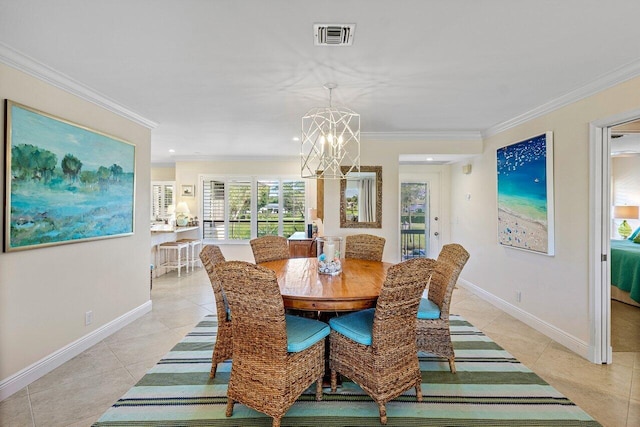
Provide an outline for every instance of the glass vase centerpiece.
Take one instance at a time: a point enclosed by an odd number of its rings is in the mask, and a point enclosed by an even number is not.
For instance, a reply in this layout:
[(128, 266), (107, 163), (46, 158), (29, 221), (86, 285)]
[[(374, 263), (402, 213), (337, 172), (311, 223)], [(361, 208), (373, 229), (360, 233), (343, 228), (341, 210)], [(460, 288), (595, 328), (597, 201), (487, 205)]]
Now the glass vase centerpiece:
[(341, 254), (342, 237), (323, 236), (317, 238), (318, 272), (321, 274), (336, 275), (340, 274), (342, 270), (342, 266), (340, 258)]

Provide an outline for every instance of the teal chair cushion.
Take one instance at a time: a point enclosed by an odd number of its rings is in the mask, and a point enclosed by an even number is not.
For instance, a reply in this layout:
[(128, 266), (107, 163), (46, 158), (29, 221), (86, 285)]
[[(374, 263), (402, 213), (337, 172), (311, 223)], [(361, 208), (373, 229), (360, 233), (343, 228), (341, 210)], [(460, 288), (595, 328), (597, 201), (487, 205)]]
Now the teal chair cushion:
[(418, 310), (417, 317), (418, 319), (429, 320), (436, 319), (440, 318), (440, 309), (437, 304), (436, 304), (427, 298), (421, 298)]
[(293, 353), (302, 351), (310, 347), (330, 334), (330, 328), (326, 323), (319, 321), (307, 318), (291, 315), (285, 315), (287, 336), (287, 351)]
[(371, 308), (347, 314), (346, 315), (329, 319), (329, 324), (333, 330), (334, 330), (358, 343), (365, 345), (372, 345), (372, 329), (375, 309)]

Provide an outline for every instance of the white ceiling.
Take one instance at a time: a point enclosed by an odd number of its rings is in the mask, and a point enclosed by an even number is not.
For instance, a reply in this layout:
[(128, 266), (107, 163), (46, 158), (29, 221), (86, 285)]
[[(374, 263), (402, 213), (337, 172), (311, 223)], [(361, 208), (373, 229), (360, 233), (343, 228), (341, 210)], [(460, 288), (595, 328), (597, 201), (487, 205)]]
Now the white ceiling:
[[(333, 92), (333, 104), (343, 104), (361, 114), (364, 151), (367, 138), (427, 140), (430, 135), (480, 135), (533, 110), (617, 73), (640, 70), (640, 0), (483, 0), (400, 0), (396, 1), (334, 0), (315, 2), (300, 0), (120, 0), (100, 1), (0, 0), (0, 43), (63, 74), (159, 125), (152, 132), (152, 163), (219, 156), (295, 156), (300, 147), (291, 139), (300, 134), (301, 117), (310, 108), (328, 105), (327, 81), (339, 84)], [(313, 23), (356, 23), (355, 36), (351, 47), (314, 47)]]

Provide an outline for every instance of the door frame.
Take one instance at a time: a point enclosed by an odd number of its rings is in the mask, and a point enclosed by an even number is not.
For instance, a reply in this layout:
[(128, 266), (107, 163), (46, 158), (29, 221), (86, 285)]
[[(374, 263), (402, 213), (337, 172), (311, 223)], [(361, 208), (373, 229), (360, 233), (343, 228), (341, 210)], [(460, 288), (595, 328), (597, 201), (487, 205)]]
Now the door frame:
[(611, 150), (611, 127), (640, 119), (640, 108), (593, 121), (589, 125), (590, 129), (589, 158), (590, 165), (589, 198), (589, 304), (590, 333), (589, 360), (594, 363), (603, 364), (612, 364), (611, 329), (611, 313), (610, 264), (608, 259), (610, 255), (611, 214), (610, 210)]

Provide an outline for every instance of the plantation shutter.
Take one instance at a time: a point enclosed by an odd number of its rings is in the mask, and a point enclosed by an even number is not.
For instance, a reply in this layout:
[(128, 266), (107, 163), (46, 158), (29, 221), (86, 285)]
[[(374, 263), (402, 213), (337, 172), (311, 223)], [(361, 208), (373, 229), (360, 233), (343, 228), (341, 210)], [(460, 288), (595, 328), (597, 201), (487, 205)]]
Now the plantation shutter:
[(305, 231), (305, 182), (302, 180), (284, 180), (282, 186), (283, 222), (284, 220), (283, 236), (289, 238), (294, 232), (301, 231)]
[(204, 238), (215, 240), (224, 240), (226, 227), (225, 224), (225, 184), (221, 181), (207, 181), (203, 187), (203, 216)]
[(233, 240), (244, 239), (251, 239), (251, 180), (245, 180), (235, 179), (227, 181), (228, 195), (228, 207), (227, 212), (228, 228), (227, 239)]
[(258, 211), (257, 224), (257, 237), (268, 235), (279, 235), (279, 222), (281, 206), (279, 202), (279, 181), (275, 180), (257, 180), (257, 207)]
[(168, 218), (170, 215), (167, 209), (174, 204), (173, 195), (173, 183), (166, 183), (158, 182), (152, 184), (151, 214), (152, 220)]
[(291, 180), (244, 178), (230, 178), (205, 179), (202, 184), (203, 228), (204, 240), (246, 240), (265, 235), (279, 235), (289, 238), (294, 232), (305, 231), (305, 180)]

